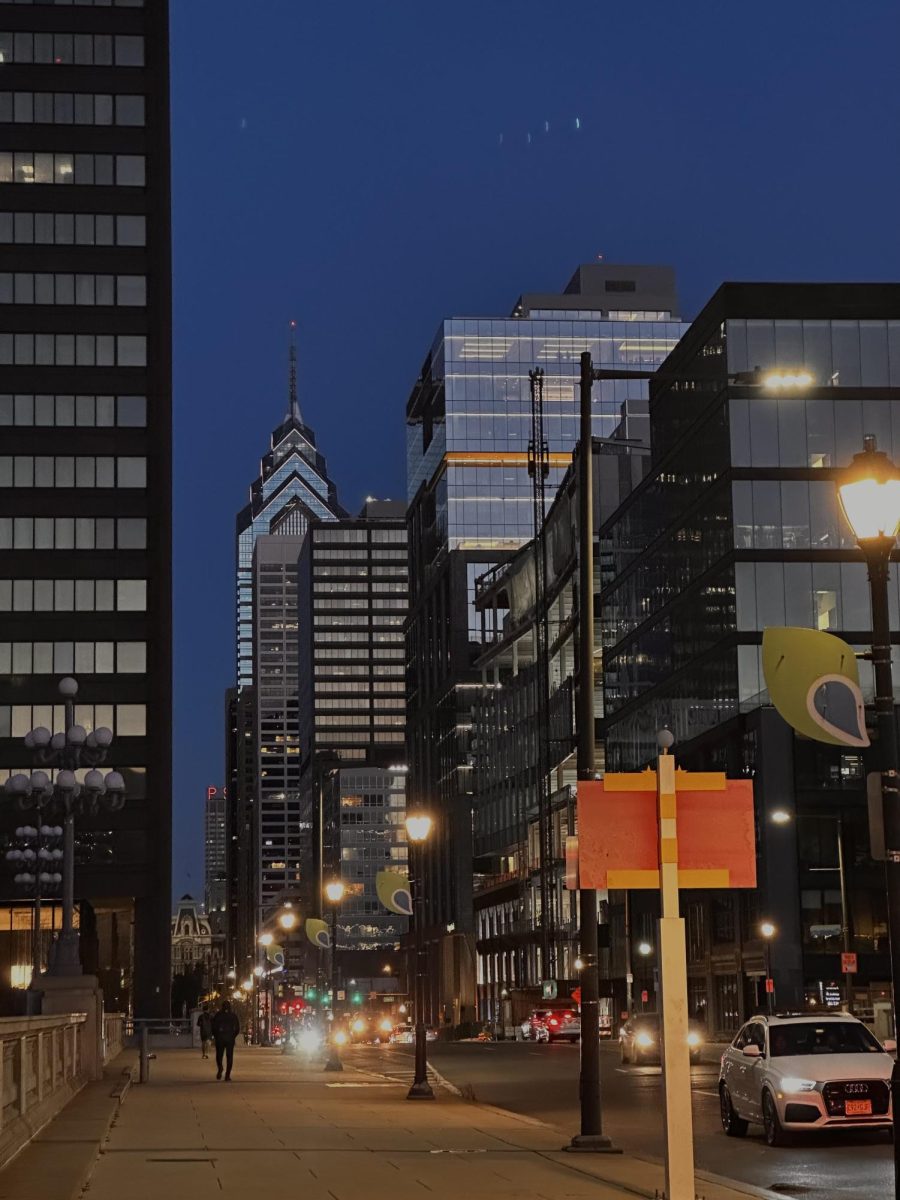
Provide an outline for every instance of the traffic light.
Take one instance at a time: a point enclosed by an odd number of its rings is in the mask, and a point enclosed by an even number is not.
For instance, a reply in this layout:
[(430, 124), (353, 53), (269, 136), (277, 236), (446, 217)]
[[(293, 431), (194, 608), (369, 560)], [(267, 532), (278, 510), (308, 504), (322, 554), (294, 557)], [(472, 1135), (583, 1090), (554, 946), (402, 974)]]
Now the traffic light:
[(351, 997), (351, 1002), (357, 1005), (362, 1004), (362, 994), (359, 992), (354, 992)]

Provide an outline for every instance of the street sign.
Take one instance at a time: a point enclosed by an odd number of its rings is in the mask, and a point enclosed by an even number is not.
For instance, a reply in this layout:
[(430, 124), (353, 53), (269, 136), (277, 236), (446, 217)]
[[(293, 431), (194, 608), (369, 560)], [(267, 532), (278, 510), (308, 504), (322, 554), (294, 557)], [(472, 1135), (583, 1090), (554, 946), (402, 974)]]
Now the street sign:
[(774, 978), (768, 977), (765, 982), (765, 989), (767, 994), (774, 994), (775, 989)]
[(831, 982), (825, 985), (824, 991), (824, 995), (826, 1006), (832, 1008), (836, 1008), (840, 1006), (841, 1002), (841, 991), (839, 985), (833, 982)]
[(344, 1001), (346, 998), (346, 991), (340, 988), (337, 992), (337, 999), (340, 1001)]
[[(660, 887), (659, 851), (660, 827), (657, 806), (657, 780), (655, 770), (627, 774), (608, 773), (602, 781), (579, 781), (577, 791), (579, 838), (579, 880), (581, 888), (656, 889)], [(683, 888), (754, 888), (756, 884), (755, 824), (752, 780), (726, 780), (724, 773), (696, 773), (677, 770), (675, 776), (678, 833), (677, 838), (678, 885)]]
[(556, 999), (558, 994), (557, 980), (544, 980), (542, 983), (542, 999)]
[(649, 999), (649, 993), (645, 988), (641, 993), (641, 999), (642, 1003), (647, 1003)]
[(855, 974), (857, 971), (857, 957), (856, 953), (846, 952), (841, 955), (842, 974)]

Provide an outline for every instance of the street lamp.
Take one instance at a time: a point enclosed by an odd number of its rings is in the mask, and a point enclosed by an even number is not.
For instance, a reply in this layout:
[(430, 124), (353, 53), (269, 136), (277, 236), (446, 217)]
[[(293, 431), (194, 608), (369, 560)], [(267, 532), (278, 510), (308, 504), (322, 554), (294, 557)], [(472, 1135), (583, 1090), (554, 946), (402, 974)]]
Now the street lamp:
[(337, 969), (336, 960), (337, 938), (337, 913), (345, 891), (344, 885), (339, 879), (328, 883), (325, 888), (326, 897), (332, 906), (331, 929), (331, 992), (332, 1031), (329, 1041), (330, 1051), (324, 1069), (328, 1071), (343, 1071), (343, 1065), (341, 1060), (340, 1047), (342, 1043), (334, 1026), (334, 1019), (336, 1015), (337, 995)]
[(649, 956), (652, 952), (652, 946), (648, 942), (644, 941), (638, 944), (638, 952), (645, 957)]
[(273, 944), (274, 938), (270, 932), (265, 932), (259, 936), (258, 941), (261, 946), (268, 947)]
[(774, 1012), (774, 984), (771, 973), (771, 941), (778, 931), (771, 921), (763, 921), (759, 927), (759, 931), (764, 941), (765, 986), (767, 999), (767, 1010), (770, 1015)]
[(278, 919), (281, 926), (287, 933), (293, 930), (297, 922), (297, 917), (295, 913), (291, 911), (286, 911), (280, 915)]
[[(38, 765), (55, 769), (54, 779), (43, 770), (34, 770), (29, 777), (19, 772), (6, 780), (5, 791), (22, 810), (36, 809), (40, 815), (49, 808), (63, 813), (62, 883), (63, 887), (63, 925), (48, 972), (53, 978), (82, 975), (79, 948), (79, 935), (74, 928), (74, 823), (76, 811), (94, 813), (102, 806), (109, 811), (121, 810), (125, 802), (125, 780), (118, 771), (101, 772), (95, 768), (105, 760), (113, 739), (112, 731), (104, 727), (89, 732), (75, 722), (75, 698), (79, 685), (73, 677), (63, 677), (57, 688), (64, 701), (65, 731), (53, 733), (43, 726), (31, 730), (24, 738), (25, 747), (34, 752)], [(33, 976), (30, 986), (36, 990), (39, 980)], [(87, 766), (81, 782), (76, 777)], [(38, 882), (51, 882), (43, 879), (38, 872)]]
[(415, 877), (411, 879), (413, 895), (413, 913), (416, 967), (414, 1001), (415, 1011), (415, 1076), (407, 1098), (433, 1100), (434, 1094), (427, 1077), (427, 1057), (425, 1019), (425, 1007), (427, 960), (424, 939), (424, 893), (422, 849), (431, 832), (433, 822), (431, 817), (423, 813), (412, 813), (406, 816), (405, 824), (408, 840), (415, 849), (412, 863), (415, 867)]
[[(867, 435), (863, 440), (864, 447), (841, 474), (837, 486), (841, 505), (865, 558), (870, 585), (872, 613), (872, 651), (885, 835), (889, 938), (893, 985), (894, 1031), (900, 1031), (900, 851), (900, 797), (898, 793), (898, 769), (900, 765), (893, 694), (889, 608), (889, 583), (890, 561), (900, 523), (900, 471), (886, 453), (877, 450), (875, 436)], [(891, 1084), (893, 1112), (900, 1112), (900, 1061), (894, 1061)], [(894, 1172), (895, 1196), (900, 1197), (900, 1141), (894, 1140)]]

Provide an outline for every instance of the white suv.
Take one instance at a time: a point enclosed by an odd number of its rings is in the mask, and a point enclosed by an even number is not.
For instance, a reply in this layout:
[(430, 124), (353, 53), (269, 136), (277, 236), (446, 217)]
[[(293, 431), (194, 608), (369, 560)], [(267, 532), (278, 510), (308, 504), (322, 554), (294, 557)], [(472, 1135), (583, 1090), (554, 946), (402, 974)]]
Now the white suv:
[(755, 1017), (748, 1021), (722, 1056), (719, 1079), (721, 1119), (726, 1135), (743, 1138), (749, 1123), (762, 1123), (768, 1145), (784, 1144), (789, 1132), (837, 1128), (862, 1127), (892, 1129), (890, 1080), (894, 1063), (888, 1051), (896, 1049), (896, 1043), (888, 1040), (883, 1047), (861, 1022), (846, 1013), (827, 1015), (791, 1014)]

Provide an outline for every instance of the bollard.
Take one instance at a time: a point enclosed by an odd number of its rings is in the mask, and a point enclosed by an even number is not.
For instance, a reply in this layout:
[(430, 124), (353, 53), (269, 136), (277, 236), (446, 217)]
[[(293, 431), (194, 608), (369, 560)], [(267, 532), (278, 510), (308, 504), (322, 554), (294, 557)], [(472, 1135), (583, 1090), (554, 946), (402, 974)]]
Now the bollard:
[(140, 1030), (140, 1073), (139, 1077), (142, 1084), (149, 1082), (150, 1067), (149, 1040), (149, 1028), (145, 1023)]

